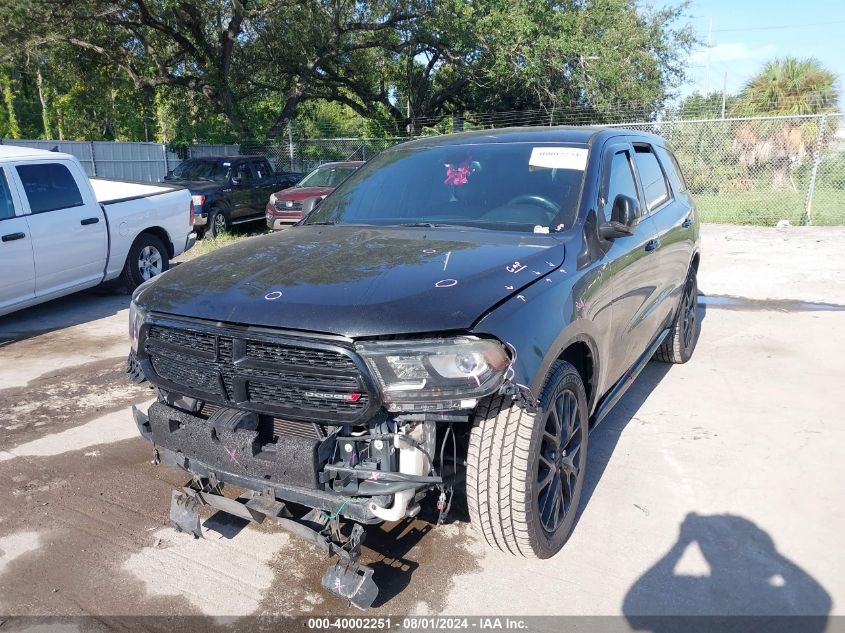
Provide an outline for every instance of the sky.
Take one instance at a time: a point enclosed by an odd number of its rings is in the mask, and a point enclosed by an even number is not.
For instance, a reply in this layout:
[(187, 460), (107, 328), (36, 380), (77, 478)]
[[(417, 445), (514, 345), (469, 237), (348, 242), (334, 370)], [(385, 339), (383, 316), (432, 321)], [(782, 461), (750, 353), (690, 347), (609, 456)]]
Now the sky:
[[(681, 96), (704, 91), (707, 83), (711, 92), (721, 92), (726, 72), (728, 93), (735, 93), (768, 61), (776, 57), (792, 56), (801, 58), (814, 57), (837, 75), (840, 94), (845, 95), (845, 0), (692, 0), (688, 10), (688, 22), (702, 41), (706, 43), (712, 22), (711, 48), (704, 46), (693, 51), (689, 59), (687, 84), (680, 89)], [(656, 5), (678, 4), (667, 0)]]

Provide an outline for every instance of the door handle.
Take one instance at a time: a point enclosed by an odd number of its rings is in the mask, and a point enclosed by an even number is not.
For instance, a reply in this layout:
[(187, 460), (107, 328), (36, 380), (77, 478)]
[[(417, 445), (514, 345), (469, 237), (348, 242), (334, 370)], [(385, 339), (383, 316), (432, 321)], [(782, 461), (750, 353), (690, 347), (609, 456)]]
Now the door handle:
[(660, 239), (652, 239), (647, 242), (644, 247), (646, 251), (650, 252), (655, 250), (659, 248), (660, 244)]
[(16, 232), (18, 233), (14, 233), (3, 235), (0, 239), (4, 242), (8, 242), (17, 240), (22, 239), (26, 237), (25, 233), (21, 232)]
[(88, 218), (81, 220), (80, 224), (84, 226), (89, 225), (95, 224), (99, 222), (99, 217), (91, 217), (93, 218)]

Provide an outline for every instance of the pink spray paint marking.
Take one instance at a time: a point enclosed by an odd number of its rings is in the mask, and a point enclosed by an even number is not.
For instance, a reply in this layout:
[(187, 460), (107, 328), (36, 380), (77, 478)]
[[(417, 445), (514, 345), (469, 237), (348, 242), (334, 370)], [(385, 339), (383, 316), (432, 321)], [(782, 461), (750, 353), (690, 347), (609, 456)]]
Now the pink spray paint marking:
[(445, 165), (447, 172), (444, 184), (449, 184), (455, 186), (460, 186), (468, 183), (468, 177), (472, 170), (470, 165), (467, 163), (463, 163), (457, 167), (447, 162)]
[(232, 461), (240, 466), (240, 465), (236, 457), (236, 451), (235, 449), (231, 449), (227, 447), (224, 447), (226, 452), (228, 455), (231, 461)]

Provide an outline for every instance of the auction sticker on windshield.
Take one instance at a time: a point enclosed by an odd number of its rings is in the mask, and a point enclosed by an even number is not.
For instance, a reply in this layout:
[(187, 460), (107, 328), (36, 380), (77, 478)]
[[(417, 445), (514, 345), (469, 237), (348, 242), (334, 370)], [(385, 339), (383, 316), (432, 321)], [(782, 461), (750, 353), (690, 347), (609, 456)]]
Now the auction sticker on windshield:
[(529, 167), (553, 169), (585, 170), (588, 152), (586, 148), (563, 147), (534, 147), (529, 160)]

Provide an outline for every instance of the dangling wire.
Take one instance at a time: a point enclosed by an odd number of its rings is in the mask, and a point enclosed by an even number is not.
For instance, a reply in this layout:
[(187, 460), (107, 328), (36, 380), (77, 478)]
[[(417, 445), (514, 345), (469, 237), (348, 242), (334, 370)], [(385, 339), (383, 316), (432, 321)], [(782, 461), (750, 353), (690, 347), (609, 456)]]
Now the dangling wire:
[[(439, 512), (438, 518), (436, 524), (441, 525), (445, 520), (450, 510), (454, 491), (454, 482), (457, 472), (457, 460), (456, 437), (453, 430), (453, 424), (450, 422), (446, 432), (444, 435), (440, 451), (440, 468), (444, 482), (438, 486), (440, 493), (437, 504), (437, 508)], [(447, 441), (452, 438), (453, 465), (451, 475), (447, 484), (446, 482), (444, 456), (444, 452)]]

